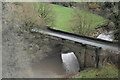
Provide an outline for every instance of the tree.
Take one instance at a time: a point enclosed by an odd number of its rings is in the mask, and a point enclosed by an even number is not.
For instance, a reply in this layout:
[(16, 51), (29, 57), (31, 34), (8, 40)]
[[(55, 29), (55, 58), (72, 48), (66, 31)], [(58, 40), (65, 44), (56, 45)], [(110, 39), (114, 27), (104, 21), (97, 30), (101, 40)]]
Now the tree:
[(70, 22), (71, 31), (74, 33), (83, 35), (88, 36), (90, 35), (90, 32), (92, 28), (91, 27), (91, 22), (93, 21), (89, 21), (85, 19), (85, 16), (81, 16), (80, 13), (80, 11), (76, 11), (74, 14), (73, 18)]
[(41, 18), (43, 17), (39, 17), (39, 15), (35, 9), (34, 8), (33, 4), (31, 3), (24, 3), (22, 7), (23, 11), (23, 12), (22, 16), (24, 20), (23, 20), (27, 26), (33, 27), (37, 27), (42, 28), (45, 26), (45, 21)]
[[(31, 28), (29, 27), (34, 27), (43, 28), (45, 25), (44, 20), (40, 17), (39, 17), (37, 12), (34, 8), (32, 3), (20, 3), (20, 5), (13, 3), (16, 5), (11, 9), (13, 9), (12, 13), (9, 14), (14, 15), (14, 18), (10, 18), (15, 20), (13, 21), (26, 25), (24, 26)], [(9, 18), (8, 15), (7, 17)]]
[(116, 26), (112, 28), (115, 30), (114, 34), (115, 40), (118, 40), (119, 38), (120, 32), (119, 25), (120, 27), (120, 22), (119, 9), (120, 5), (119, 7), (120, 2), (106, 2), (102, 5), (101, 9), (101, 13), (98, 15), (100, 15), (106, 18), (110, 21), (114, 23), (115, 25)]
[(34, 3), (34, 7), (37, 11), (39, 13), (39, 17), (43, 18), (46, 24), (46, 25), (51, 26), (55, 25), (54, 24), (54, 16), (55, 16), (54, 12), (52, 8), (49, 4), (50, 3), (46, 3), (40, 2), (38, 3)]

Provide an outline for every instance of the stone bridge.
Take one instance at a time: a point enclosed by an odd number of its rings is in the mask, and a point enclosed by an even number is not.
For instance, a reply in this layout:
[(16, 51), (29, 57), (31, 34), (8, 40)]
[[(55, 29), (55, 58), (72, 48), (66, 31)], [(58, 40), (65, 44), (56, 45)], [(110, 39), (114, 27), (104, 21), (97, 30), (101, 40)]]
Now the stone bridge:
[[(36, 29), (32, 29), (31, 32), (34, 33), (40, 33), (40, 35), (45, 36), (43, 37), (50, 40), (50, 42), (54, 47), (53, 46), (53, 51), (55, 51), (55, 53), (63, 53), (74, 52), (74, 53), (76, 56), (78, 60), (80, 67), (81, 70), (88, 67), (96, 67), (94, 68), (102, 67), (102, 66), (106, 60), (107, 61), (108, 61), (113, 63), (117, 65), (118, 65), (119, 62), (118, 58), (119, 52), (118, 48), (117, 43), (111, 42), (106, 41), (97, 39), (92, 39), (88, 37), (87, 41), (93, 42), (92, 40), (96, 41), (98, 43), (94, 44), (90, 43), (90, 44), (88, 43), (84, 40), (80, 42), (79, 41), (81, 40), (75, 41), (70, 39), (66, 39), (69, 37), (67, 36), (65, 36), (65, 38), (62, 36), (60, 36), (66, 34), (70, 35), (73, 40), (76, 36), (80, 38), (83, 38), (83, 35), (82, 37), (78, 35), (74, 34), (68, 33), (61, 31), (60, 32), (57, 30), (48, 29), (44, 31), (42, 30), (43, 31)], [(54, 34), (59, 34), (57, 33), (58, 31), (61, 35), (59, 35), (55, 36), (51, 33), (54, 32)], [(85, 41), (86, 43), (83, 42)], [(85, 36), (84, 38), (86, 38)], [(101, 44), (103, 45), (100, 45)]]

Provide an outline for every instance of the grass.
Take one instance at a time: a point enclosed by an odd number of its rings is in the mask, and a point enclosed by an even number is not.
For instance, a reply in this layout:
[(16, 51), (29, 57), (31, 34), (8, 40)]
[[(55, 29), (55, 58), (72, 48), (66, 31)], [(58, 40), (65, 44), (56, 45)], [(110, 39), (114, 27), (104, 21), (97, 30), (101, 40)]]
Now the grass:
[[(80, 72), (78, 76), (74, 77), (77, 78), (118, 78), (118, 68), (114, 65), (109, 64), (109, 65), (102, 66), (104, 67), (100, 69), (90, 68), (86, 69)], [(75, 80), (73, 79), (68, 79), (71, 80)]]
[[(55, 24), (54, 28), (59, 30), (68, 31), (66, 32), (71, 32), (71, 28), (68, 26), (70, 26), (69, 22), (70, 24), (70, 20), (72, 20), (73, 15), (75, 12), (73, 11), (76, 11), (72, 8), (65, 7), (57, 5), (51, 4), (51, 7), (52, 5), (54, 12), (55, 10), (56, 17)], [(97, 15), (90, 13), (86, 11), (81, 10), (80, 12), (79, 12), (82, 17), (83, 15), (85, 19), (93, 22), (91, 23), (93, 24), (91, 24), (93, 29), (102, 25), (106, 24), (107, 21), (103, 18)]]
[(56, 15), (55, 24), (54, 28), (57, 29), (62, 30), (69, 31), (69, 29), (68, 25), (69, 21), (71, 18), (71, 17), (73, 10), (72, 8), (63, 7), (58, 5), (51, 4), (52, 7), (55, 12)]
[[(51, 6), (53, 10), (54, 14), (53, 14), (55, 18), (54, 25), (55, 26), (51, 26), (55, 29), (56, 29), (68, 32), (72, 32), (72, 30), (70, 26), (72, 22), (70, 21), (73, 19), (74, 15), (72, 14), (76, 13), (74, 9), (72, 8), (65, 7), (58, 5), (53, 4), (49, 4), (49, 6)], [(84, 19), (91, 22), (91, 28), (94, 29), (97, 27), (101, 26), (102, 25), (106, 24), (107, 21), (103, 18), (99, 16), (86, 11), (80, 10), (79, 14), (82, 16), (84, 16)]]

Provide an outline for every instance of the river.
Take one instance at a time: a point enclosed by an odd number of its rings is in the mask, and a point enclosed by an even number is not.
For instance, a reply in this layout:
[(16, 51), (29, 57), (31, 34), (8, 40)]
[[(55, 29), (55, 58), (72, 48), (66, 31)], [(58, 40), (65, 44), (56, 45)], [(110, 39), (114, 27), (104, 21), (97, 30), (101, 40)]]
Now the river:
[(33, 63), (32, 66), (33, 76), (36, 78), (62, 78), (68, 76), (68, 75), (77, 73), (79, 70), (79, 66), (76, 58), (74, 54), (72, 53), (69, 53), (65, 54), (57, 54), (51, 55), (43, 59), (38, 62)]

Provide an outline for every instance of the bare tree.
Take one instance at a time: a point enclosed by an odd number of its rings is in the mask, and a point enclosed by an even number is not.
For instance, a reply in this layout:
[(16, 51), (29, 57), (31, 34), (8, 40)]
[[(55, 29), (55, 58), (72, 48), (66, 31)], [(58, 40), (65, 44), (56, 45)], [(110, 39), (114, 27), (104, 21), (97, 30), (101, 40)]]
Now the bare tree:
[(12, 6), (13, 12), (9, 14), (14, 15), (14, 18), (12, 18), (8, 16), (5, 16), (10, 19), (8, 20), (13, 19), (15, 20), (13, 21), (23, 24), (25, 24), (26, 27), (36, 27), (43, 28), (45, 25), (44, 20), (40, 17), (39, 17), (37, 12), (34, 8), (32, 3), (21, 3), (21, 5), (18, 5), (14, 4), (17, 6)]
[(40, 2), (38, 3), (34, 3), (34, 6), (38, 13), (39, 13), (39, 17), (43, 18), (46, 24), (46, 25), (51, 26), (55, 25), (54, 24), (54, 17), (55, 15), (53, 10), (49, 3), (46, 3)]
[(74, 33), (88, 36), (90, 35), (90, 31), (92, 30), (91, 26), (91, 22), (93, 21), (89, 21), (85, 19), (85, 16), (81, 16), (79, 11), (75, 11), (74, 15), (71, 21), (70, 22), (71, 31)]

